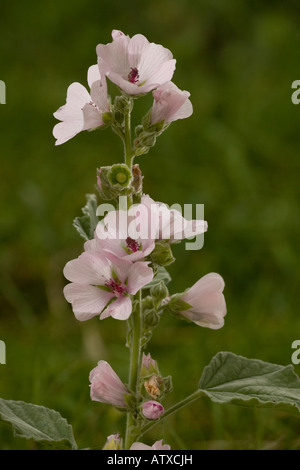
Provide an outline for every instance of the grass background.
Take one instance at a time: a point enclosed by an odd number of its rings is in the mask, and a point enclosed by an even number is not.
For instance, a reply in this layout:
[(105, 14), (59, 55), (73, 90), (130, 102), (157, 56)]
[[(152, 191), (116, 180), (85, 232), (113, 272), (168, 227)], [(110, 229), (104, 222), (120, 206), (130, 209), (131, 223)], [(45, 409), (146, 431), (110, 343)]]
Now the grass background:
[[(174, 248), (176, 262), (169, 267), (172, 278), (171, 293), (181, 292), (209, 272), (218, 272), (224, 277), (228, 312), (224, 328), (217, 331), (202, 328), (168, 317), (163, 318), (147, 350), (158, 360), (162, 373), (173, 375), (174, 391), (166, 401), (172, 404), (194, 391), (203, 368), (218, 351), (223, 350), (284, 365), (291, 363), (291, 343), (300, 336), (299, 294), (300, 108), (291, 103), (291, 83), (299, 77), (300, 6), (298, 1), (179, 0), (115, 2), (106, 0), (46, 1), (27, 0), (24, 4), (2, 0), (0, 24), (0, 79), (6, 81), (7, 104), (0, 107), (1, 176), (0, 197), (0, 339), (6, 342), (8, 364), (0, 366), (0, 396), (7, 399), (23, 400), (56, 409), (72, 423), (79, 448), (101, 448), (107, 435), (124, 430), (124, 416), (108, 406), (90, 401), (87, 375), (100, 359), (106, 359), (126, 383), (128, 352), (124, 345), (126, 324), (109, 319), (101, 322), (96, 318), (84, 323), (77, 322), (62, 293), (65, 282), (62, 273), (65, 263), (82, 253), (82, 240), (72, 227), (73, 218), (80, 214), (86, 194), (94, 191), (96, 167), (115, 163), (122, 158), (122, 144), (112, 131), (83, 133), (60, 147), (55, 147), (51, 130), (56, 122), (52, 114), (65, 100), (67, 86), (75, 80), (86, 85), (86, 71), (96, 60), (96, 44), (111, 42), (111, 29), (120, 29), (130, 36), (141, 32), (151, 41), (169, 48), (178, 62), (173, 80), (181, 89), (190, 91), (195, 113), (188, 119), (176, 122), (159, 139), (149, 154), (137, 159), (144, 174), (144, 190), (155, 199), (171, 204), (203, 203), (209, 227), (202, 251), (184, 251), (184, 244)], [(163, 438), (175, 449), (300, 449), (300, 419), (275, 410), (259, 410), (217, 405), (201, 400), (179, 412), (144, 438), (147, 443)], [(0, 422), (0, 449), (37, 449), (36, 443), (13, 438), (11, 430)]]

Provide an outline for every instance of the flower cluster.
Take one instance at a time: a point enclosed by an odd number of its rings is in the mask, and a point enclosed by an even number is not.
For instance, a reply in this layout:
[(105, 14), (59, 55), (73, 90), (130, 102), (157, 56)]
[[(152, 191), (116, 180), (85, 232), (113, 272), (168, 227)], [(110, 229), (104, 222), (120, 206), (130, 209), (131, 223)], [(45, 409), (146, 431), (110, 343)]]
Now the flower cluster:
[[(179, 210), (170, 208), (164, 203), (155, 201), (148, 195), (143, 193), (143, 177), (138, 165), (134, 163), (134, 158), (147, 152), (155, 143), (158, 136), (174, 121), (189, 117), (193, 111), (189, 92), (180, 90), (172, 81), (176, 63), (171, 52), (163, 46), (151, 43), (140, 33), (131, 38), (120, 31), (113, 30), (111, 43), (97, 45), (97, 64), (89, 68), (87, 77), (89, 92), (80, 83), (73, 83), (68, 87), (66, 104), (57, 110), (54, 116), (62, 122), (55, 125), (53, 132), (57, 145), (64, 143), (82, 131), (109, 126), (120, 136), (124, 144), (125, 162), (97, 169), (97, 190), (101, 200), (111, 200), (113, 209), (99, 218), (95, 196), (84, 209), (84, 217), (76, 219), (75, 227), (85, 240), (82, 254), (65, 265), (64, 276), (69, 282), (64, 289), (65, 298), (71, 305), (76, 318), (82, 322), (98, 315), (101, 320), (110, 317), (117, 320), (128, 320), (127, 344), (130, 348), (130, 371), (128, 385), (124, 383), (106, 361), (100, 360), (89, 374), (91, 400), (112, 405), (128, 414), (126, 432), (125, 449), (144, 449), (167, 450), (171, 447), (157, 440), (151, 447), (138, 442), (139, 437), (153, 422), (162, 419), (166, 413), (162, 403), (164, 396), (172, 390), (171, 376), (163, 377), (155, 360), (141, 352), (150, 340), (153, 328), (157, 326), (162, 314), (169, 313), (203, 327), (214, 329), (223, 327), (226, 305), (223, 293), (224, 281), (219, 274), (211, 273), (204, 276), (183, 293), (170, 295), (166, 284), (170, 281), (165, 267), (175, 260), (172, 250), (174, 243), (207, 232), (207, 222), (203, 220), (186, 220)], [(135, 130), (135, 139), (131, 142), (130, 118), (133, 107), (133, 100), (152, 92), (153, 104)], [(108, 437), (104, 449), (123, 449), (123, 441), (117, 433)], [(108, 82), (118, 87), (121, 93), (113, 101), (108, 93)], [(123, 196), (128, 204), (125, 209), (120, 201)]]
[(98, 64), (90, 67), (88, 71), (88, 83), (90, 92), (82, 85), (78, 83), (71, 84), (68, 89), (66, 104), (57, 110), (54, 116), (62, 122), (55, 126), (53, 132), (57, 145), (63, 144), (81, 131), (94, 129), (106, 125), (111, 108), (107, 90), (107, 78), (116, 85), (127, 95), (137, 97), (153, 91), (153, 105), (150, 120), (151, 124), (164, 121), (168, 123), (181, 119), (189, 117), (193, 111), (188, 92), (179, 90), (171, 81), (176, 65), (176, 61), (169, 50), (160, 45), (151, 43), (140, 33), (131, 38), (120, 31), (113, 30), (112, 35), (113, 41), (107, 45), (99, 44), (96, 49), (98, 60)]

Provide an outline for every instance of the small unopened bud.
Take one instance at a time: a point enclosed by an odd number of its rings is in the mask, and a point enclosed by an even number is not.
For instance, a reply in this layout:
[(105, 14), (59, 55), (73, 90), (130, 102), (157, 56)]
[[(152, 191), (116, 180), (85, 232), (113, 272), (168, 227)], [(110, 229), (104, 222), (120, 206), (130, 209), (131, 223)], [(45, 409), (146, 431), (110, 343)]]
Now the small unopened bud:
[(124, 114), (130, 113), (132, 111), (133, 107), (133, 101), (130, 97), (122, 95), (121, 96), (117, 96), (115, 99), (114, 104), (115, 109)]
[(164, 408), (159, 402), (152, 400), (151, 400), (142, 404), (142, 412), (144, 416), (148, 419), (153, 420), (159, 419), (164, 413)]
[(165, 241), (157, 241), (155, 245), (155, 247), (150, 256), (153, 262), (161, 266), (166, 266), (170, 264), (176, 260), (173, 256), (171, 248), (169, 243)]
[(121, 439), (119, 434), (117, 433), (118, 434), (114, 434), (107, 437), (107, 441), (102, 450), (122, 450), (123, 448), (123, 440)]
[(104, 112), (102, 115), (102, 119), (104, 124), (108, 125), (111, 124), (112, 120), (112, 114), (109, 112)]
[(159, 320), (159, 317), (155, 309), (153, 309), (146, 311), (146, 313), (144, 314), (143, 323), (144, 327), (146, 330), (154, 327), (158, 324)]
[(160, 304), (162, 300), (166, 298), (168, 295), (168, 290), (164, 282), (162, 281), (159, 282), (159, 283), (154, 286), (150, 289), (150, 293), (156, 306)]
[(138, 138), (138, 145), (142, 147), (150, 147), (154, 146), (156, 141), (156, 137), (155, 132), (151, 132), (145, 131), (141, 133)]

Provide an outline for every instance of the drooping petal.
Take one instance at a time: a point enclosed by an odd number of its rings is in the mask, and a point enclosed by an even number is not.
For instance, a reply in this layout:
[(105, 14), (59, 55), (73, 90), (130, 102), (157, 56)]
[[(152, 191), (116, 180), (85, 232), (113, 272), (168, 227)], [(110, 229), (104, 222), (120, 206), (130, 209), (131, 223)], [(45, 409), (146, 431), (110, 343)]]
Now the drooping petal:
[(82, 118), (82, 122), (81, 120), (67, 121), (61, 122), (55, 125), (53, 129), (53, 136), (54, 136), (56, 140), (55, 145), (60, 145), (66, 142), (77, 135), (77, 134), (83, 130), (83, 115)]
[(54, 117), (59, 120), (63, 121), (67, 121), (82, 120), (82, 115), (81, 110), (83, 106), (91, 100), (91, 96), (90, 95), (84, 86), (79, 83), (75, 82), (68, 87), (67, 94), (66, 104), (61, 107), (54, 113)]
[(91, 88), (93, 83), (99, 80), (101, 80), (101, 77), (98, 65), (97, 63), (96, 65), (90, 66), (88, 70), (87, 79), (89, 87)]
[(113, 300), (100, 316), (101, 320), (110, 316), (115, 319), (122, 320), (127, 320), (131, 314), (132, 312), (132, 303), (130, 297), (126, 296), (120, 296), (120, 297)]

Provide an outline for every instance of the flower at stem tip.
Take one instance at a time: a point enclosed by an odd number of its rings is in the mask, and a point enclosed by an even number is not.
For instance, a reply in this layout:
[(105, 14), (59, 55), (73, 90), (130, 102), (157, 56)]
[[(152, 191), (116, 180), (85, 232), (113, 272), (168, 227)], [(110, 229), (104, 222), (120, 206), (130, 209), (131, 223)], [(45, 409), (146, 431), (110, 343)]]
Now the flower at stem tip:
[(126, 406), (124, 395), (131, 394), (115, 372), (111, 367), (106, 361), (101, 360), (95, 368), (91, 371), (89, 375), (90, 387), (90, 395), (92, 400), (113, 405), (120, 408), (125, 408)]
[(113, 30), (112, 33), (113, 42), (106, 44), (99, 44), (96, 49), (98, 57), (98, 63), (101, 74), (105, 73), (109, 80), (115, 84), (128, 95), (134, 96), (147, 93), (171, 80), (175, 69), (176, 61), (170, 51), (161, 45), (154, 44), (149, 42), (146, 37), (141, 34), (136, 34), (131, 38), (122, 32), (117, 30)]

